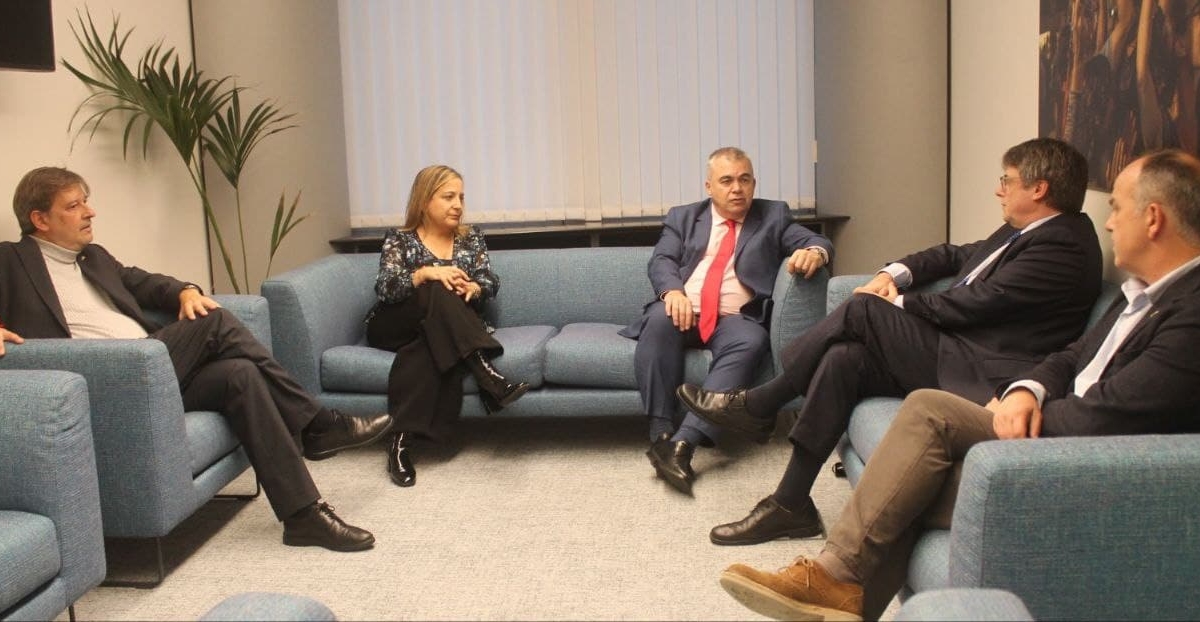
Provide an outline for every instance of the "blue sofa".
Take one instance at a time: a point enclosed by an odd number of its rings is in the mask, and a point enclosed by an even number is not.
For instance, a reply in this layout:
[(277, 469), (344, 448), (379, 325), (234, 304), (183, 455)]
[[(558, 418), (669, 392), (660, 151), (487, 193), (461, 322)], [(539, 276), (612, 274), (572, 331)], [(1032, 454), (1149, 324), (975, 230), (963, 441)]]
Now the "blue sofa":
[(74, 620), (73, 603), (105, 577), (105, 559), (96, 468), (86, 382), (81, 376), (65, 371), (0, 371), (0, 581), (0, 620), (51, 620), (70, 608)]
[(905, 602), (894, 618), (895, 622), (946, 622), (1033, 621), (1031, 615), (1019, 597), (1007, 591), (981, 588), (950, 588), (938, 590), (929, 590), (915, 595)]
[[(247, 456), (221, 414), (210, 411), (184, 412), (179, 386), (164, 343), (151, 339), (129, 340), (29, 339), (23, 344), (6, 344), (8, 354), (0, 359), (0, 369), (54, 369), (76, 372), (86, 378), (91, 406), (91, 425), (95, 442), (104, 533), (105, 537), (152, 538), (156, 543), (250, 466)], [(266, 300), (259, 296), (231, 295), (213, 297), (242, 320), (262, 343), (270, 345), (270, 320)]]
[[(634, 341), (617, 335), (618, 330), (638, 317), (644, 304), (654, 296), (646, 274), (651, 247), (627, 247), (492, 251), (490, 260), (501, 281), (498, 297), (486, 306), (486, 315), (505, 351), (494, 363), (508, 378), (529, 383), (532, 390), (503, 412), (508, 415), (644, 415), (633, 369)], [(380, 254), (344, 254), (330, 256), (265, 281), (260, 289), (270, 304), (274, 351), (279, 361), (325, 405), (358, 415), (386, 410), (387, 376), (395, 354), (366, 346), (364, 317), (376, 300), (374, 289)], [(810, 280), (788, 274), (781, 266), (773, 294), (774, 304), (770, 320), (772, 352), (776, 358), (783, 344), (824, 315), (827, 274), (824, 270)], [(694, 350), (686, 354), (687, 382), (702, 382), (711, 359), (707, 350)], [(463, 415), (485, 415), (473, 378), (465, 379)], [(758, 373), (764, 379), (772, 375), (778, 360), (765, 360)]]
[[(967, 453), (951, 530), (927, 530), (918, 540), (901, 597), (936, 589), (964, 587), (996, 588), (1011, 591), (1022, 599), (1035, 619), (1194, 619), (1200, 616), (1200, 601), (1194, 597), (1194, 576), (1200, 567), (1200, 435), (1040, 439), (984, 442)], [(902, 400), (895, 398), (867, 398), (857, 406), (837, 451), (852, 484), (857, 483), (863, 468), (890, 425)], [(830, 280), (827, 304), (831, 311), (871, 275), (838, 276)], [(1118, 286), (1106, 282), (1090, 319), (1094, 323), (1120, 292)], [(945, 287), (946, 280), (930, 287)]]

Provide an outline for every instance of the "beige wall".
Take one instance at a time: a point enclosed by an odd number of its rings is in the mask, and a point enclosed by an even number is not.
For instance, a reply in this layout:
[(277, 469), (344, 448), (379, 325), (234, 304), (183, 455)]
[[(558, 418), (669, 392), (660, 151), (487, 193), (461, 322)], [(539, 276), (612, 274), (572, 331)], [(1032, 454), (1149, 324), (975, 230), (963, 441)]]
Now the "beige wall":
[[(953, 0), (951, 4), (951, 129), (950, 133), (951, 189), (950, 241), (960, 243), (983, 238), (1000, 224), (999, 207), (994, 195), (1002, 170), (999, 159), (1008, 147), (1038, 135), (1038, 78), (1039, 0), (1008, 0), (1004, 2), (981, 2), (969, 0)], [(1108, 276), (1112, 279), (1110, 239), (1102, 227), (1108, 211), (1108, 194), (1089, 190), (1084, 208), (1096, 225), (1105, 254)]]
[(816, 134), (819, 145), (817, 172), (817, 199), (819, 212), (852, 216), (835, 237), (837, 255), (833, 267), (836, 274), (872, 272), (886, 261), (946, 240), (947, 130), (947, 18), (944, 2), (925, 0), (816, 0), (815, 5), (815, 70)]
[[(125, 160), (121, 156), (120, 133), (124, 123), (114, 118), (90, 142), (85, 135), (77, 141), (73, 150), (67, 128), (72, 113), (90, 92), (61, 65), (54, 73), (0, 71), (0, 195), (4, 208), (0, 220), (0, 240), (16, 240), (20, 233), (11, 209), (11, 195), (23, 173), (42, 165), (65, 166), (83, 175), (90, 182), (97, 216), (94, 226), (96, 241), (111, 250), (123, 262), (206, 285), (210, 282), (200, 204), (182, 162), (167, 141), (156, 136), (146, 158), (142, 158), (140, 146)], [(187, 0), (87, 0), (98, 31), (107, 37), (113, 13), (120, 16), (123, 29), (135, 28), (126, 47), (126, 61), (132, 63), (152, 42), (161, 39), (167, 47), (177, 46), (185, 60), (191, 58)], [(77, 66), (86, 64), (69, 27), (86, 3), (82, 1), (57, 0), (53, 2), (56, 57), (65, 57)]]
[[(291, 121), (300, 126), (267, 138), (252, 156), (243, 175), (241, 198), (250, 267), (250, 290), (257, 292), (264, 275), (274, 212), (281, 192), (287, 191), (288, 205), (298, 190), (303, 192), (298, 213), (312, 214), (289, 235), (274, 260), (271, 273), (277, 274), (333, 252), (327, 240), (349, 234), (348, 192), (341, 87), (337, 3), (330, 0), (205, 0), (192, 3), (197, 63), (210, 76), (236, 75), (238, 84), (250, 88), (244, 93), (243, 106), (272, 98), (284, 111), (297, 113)], [(227, 245), (235, 244), (236, 226), (232, 193), (217, 194), (215, 205)], [(214, 277), (220, 290), (228, 291), (228, 279), (213, 244)]]

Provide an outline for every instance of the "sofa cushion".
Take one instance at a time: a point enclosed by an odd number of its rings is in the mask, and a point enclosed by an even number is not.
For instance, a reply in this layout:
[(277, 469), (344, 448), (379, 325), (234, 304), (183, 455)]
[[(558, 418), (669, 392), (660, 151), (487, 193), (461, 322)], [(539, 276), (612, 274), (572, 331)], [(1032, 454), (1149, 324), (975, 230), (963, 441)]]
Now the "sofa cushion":
[(61, 559), (55, 527), (50, 518), (26, 512), (7, 510), (0, 510), (0, 613), (34, 592), (57, 575), (61, 567)]
[[(546, 344), (545, 382), (565, 386), (595, 388), (638, 389), (633, 361), (637, 342), (617, 334), (625, 325), (602, 323), (574, 323), (566, 326)], [(711, 353), (704, 349), (690, 349), (685, 352), (684, 367), (684, 381), (699, 384), (704, 381), (712, 360)]]
[(633, 366), (636, 341), (619, 335), (622, 325), (603, 323), (578, 323), (567, 325), (547, 343), (544, 372), (546, 381), (554, 384), (577, 387), (637, 389)]
[(950, 531), (942, 529), (926, 530), (919, 536), (910, 559), (906, 584), (912, 592), (919, 592), (950, 587), (949, 570), (950, 548)]
[(861, 400), (853, 411), (846, 434), (854, 450), (864, 463), (867, 462), (889, 428), (897, 413), (903, 399), (888, 397), (872, 397)]
[(196, 476), (223, 457), (236, 449), (240, 443), (221, 414), (211, 411), (193, 411), (184, 414), (184, 424), (190, 458), (191, 475)]
[[(497, 328), (493, 336), (504, 348), (504, 353), (492, 360), (497, 370), (512, 382), (527, 382), (533, 390), (541, 387), (544, 382), (544, 365), (547, 344), (558, 332), (557, 327), (533, 325), (501, 328)], [(473, 377), (468, 374), (464, 382), (464, 393), (469, 394), (478, 394), (478, 386)]]
[[(359, 393), (386, 394), (388, 376), (395, 354), (389, 351), (362, 345), (345, 345), (329, 348), (321, 355), (321, 380), (324, 391)], [(557, 332), (553, 326), (524, 326), (497, 329), (493, 336), (504, 346), (504, 354), (494, 360), (497, 369), (514, 381), (527, 382), (534, 388), (540, 387), (543, 382), (543, 362), (546, 342)], [(469, 394), (478, 392), (474, 379), (469, 378), (464, 384), (464, 391)]]

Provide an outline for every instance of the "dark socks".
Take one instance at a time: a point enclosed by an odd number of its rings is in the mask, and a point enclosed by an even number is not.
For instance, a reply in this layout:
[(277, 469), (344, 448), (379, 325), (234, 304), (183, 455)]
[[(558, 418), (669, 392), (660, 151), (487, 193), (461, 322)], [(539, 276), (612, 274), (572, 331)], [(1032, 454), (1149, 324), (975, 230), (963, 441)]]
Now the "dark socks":
[(663, 417), (649, 416), (649, 429), (651, 442), (657, 441), (663, 434), (671, 435), (674, 430), (674, 424), (670, 419)]
[(789, 401), (801, 394), (800, 390), (796, 391), (784, 373), (761, 385), (748, 390), (746, 394), (746, 407), (750, 414), (763, 419), (771, 418)]
[(306, 429), (318, 432), (327, 429), (336, 423), (336, 417), (330, 409), (326, 408), (321, 408), (309, 423)]
[(702, 431), (684, 424), (671, 438), (671, 442), (686, 441), (694, 447), (707, 446), (712, 447), (714, 444)]
[(793, 445), (792, 455), (774, 495), (775, 501), (784, 508), (794, 512), (810, 503), (810, 493), (815, 480), (826, 460), (803, 449), (797, 445)]

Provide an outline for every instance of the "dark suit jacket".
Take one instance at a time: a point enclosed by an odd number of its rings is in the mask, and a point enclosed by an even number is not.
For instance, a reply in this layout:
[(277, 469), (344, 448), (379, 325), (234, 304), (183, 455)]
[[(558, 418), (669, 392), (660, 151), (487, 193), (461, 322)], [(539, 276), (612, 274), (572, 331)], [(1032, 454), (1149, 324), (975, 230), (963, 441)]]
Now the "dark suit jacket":
[(1074, 379), (1096, 354), (1127, 302), (1123, 297), (1115, 301), (1101, 321), (1065, 350), (1051, 355), (1030, 372), (1020, 377), (1040, 382), (1047, 390), (1043, 411), (1042, 436), (1081, 436), (1153, 433), (1199, 432), (1200, 426), (1200, 268), (1195, 268), (1168, 287), (1122, 343), (1096, 383), (1082, 397), (1072, 394)]
[[(1082, 333), (1102, 282), (1102, 256), (1091, 218), (1081, 214), (1062, 214), (1020, 236), (968, 285), (931, 293), (904, 293), (904, 310), (930, 322), (941, 330), (938, 355), (939, 387), (981, 403), (989, 399), (996, 384), (1023, 373), (1041, 361), (1047, 354), (1063, 349)], [(985, 240), (961, 246), (942, 244), (897, 260), (910, 268), (915, 286), (953, 275), (956, 282), (968, 274), (1016, 231), (1006, 223)]]
[[(770, 299), (781, 262), (797, 249), (818, 246), (825, 249), (832, 261), (833, 247), (829, 240), (795, 222), (785, 202), (754, 198), (743, 223), (734, 251), (735, 273), (741, 283), (751, 290), (753, 297), (741, 310), (743, 316), (764, 325), (770, 316)], [(710, 199), (671, 208), (664, 219), (663, 230), (648, 265), (649, 277), (656, 296), (675, 288), (683, 291), (686, 282), (704, 256), (708, 244), (712, 226)], [(638, 338), (645, 323), (644, 316), (620, 332), (626, 337)]]
[[(70, 334), (58, 295), (51, 280), (41, 251), (35, 240), (27, 235), (18, 242), (0, 242), (0, 319), (9, 329), (25, 338), (69, 338)], [(149, 334), (161, 327), (143, 315), (141, 307), (178, 311), (179, 293), (189, 284), (164, 275), (150, 273), (135, 267), (125, 267), (101, 246), (91, 243), (80, 253), (78, 264), (86, 279), (110, 297), (118, 310), (137, 321)]]

